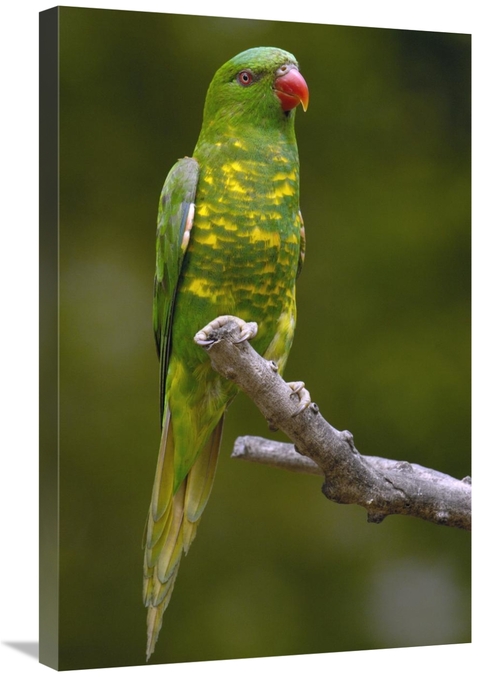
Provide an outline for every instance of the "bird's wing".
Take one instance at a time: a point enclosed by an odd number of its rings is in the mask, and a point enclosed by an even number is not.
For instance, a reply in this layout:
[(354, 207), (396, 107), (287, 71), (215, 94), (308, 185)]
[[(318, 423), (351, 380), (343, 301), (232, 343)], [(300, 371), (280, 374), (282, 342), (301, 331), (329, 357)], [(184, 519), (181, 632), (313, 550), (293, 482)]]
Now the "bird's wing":
[(185, 157), (177, 162), (167, 176), (160, 198), (157, 227), (156, 252), (156, 270), (154, 282), (153, 323), (157, 350), (160, 361), (160, 413), (162, 422), (165, 406), (165, 386), (170, 350), (173, 312), (177, 288), (185, 253), (187, 249), (194, 216), (194, 205), (200, 167), (194, 158)]

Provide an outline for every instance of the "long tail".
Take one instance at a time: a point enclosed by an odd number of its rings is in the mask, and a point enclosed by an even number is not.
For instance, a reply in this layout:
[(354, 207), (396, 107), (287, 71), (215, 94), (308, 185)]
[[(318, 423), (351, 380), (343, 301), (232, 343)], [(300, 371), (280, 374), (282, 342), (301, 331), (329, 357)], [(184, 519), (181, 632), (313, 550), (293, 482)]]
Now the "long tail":
[(162, 625), (162, 618), (171, 598), (180, 563), (182, 552), (186, 553), (195, 537), (198, 524), (209, 497), (213, 483), (222, 433), (223, 417), (219, 421), (190, 471), (175, 493), (173, 495), (174, 461), (174, 453), (175, 449), (170, 412), (167, 411), (161, 441), (151, 503), (144, 538), (144, 574), (143, 593), (144, 605), (148, 607), (147, 622), (147, 644), (146, 655), (148, 661), (152, 654)]

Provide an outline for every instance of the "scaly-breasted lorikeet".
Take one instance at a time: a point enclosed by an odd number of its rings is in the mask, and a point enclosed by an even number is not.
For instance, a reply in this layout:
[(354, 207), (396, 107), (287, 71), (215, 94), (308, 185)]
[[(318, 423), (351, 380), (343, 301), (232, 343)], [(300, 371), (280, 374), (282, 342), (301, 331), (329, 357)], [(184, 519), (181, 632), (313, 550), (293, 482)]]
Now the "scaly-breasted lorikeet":
[[(243, 319), (242, 338), (254, 338), (253, 320), (259, 328), (252, 345), (264, 357), (275, 362), (282, 373), (292, 342), (296, 316), (295, 283), (304, 258), (305, 236), (299, 205), (299, 163), (294, 127), (295, 108), (300, 102), (306, 110), (309, 90), (293, 55), (278, 48), (262, 47), (248, 50), (231, 59), (217, 71), (208, 89), (201, 132), (193, 154), (178, 161), (168, 175), (161, 194), (158, 214), (154, 295), (154, 329), (160, 364), (160, 401), (162, 432), (154, 485), (145, 534), (144, 583), (144, 603), (148, 607), (147, 658), (152, 654), (179, 568), (182, 551), (188, 552), (212, 487), (220, 443), (224, 413), (237, 388), (213, 371), (206, 353), (193, 339), (198, 331), (218, 316), (229, 314)], [(198, 335), (199, 343), (205, 343), (210, 326)]]

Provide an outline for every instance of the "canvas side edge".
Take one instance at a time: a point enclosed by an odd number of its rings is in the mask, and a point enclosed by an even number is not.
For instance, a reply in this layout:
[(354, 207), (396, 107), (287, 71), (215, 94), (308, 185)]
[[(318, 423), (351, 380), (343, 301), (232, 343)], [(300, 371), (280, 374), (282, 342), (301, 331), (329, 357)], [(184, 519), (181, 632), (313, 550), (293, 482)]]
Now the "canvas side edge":
[(59, 133), (59, 8), (55, 7), (39, 13), (39, 318), (39, 496), (39, 662), (57, 670), (59, 663), (59, 419), (59, 329), (58, 325), (59, 267), (59, 151), (58, 147)]

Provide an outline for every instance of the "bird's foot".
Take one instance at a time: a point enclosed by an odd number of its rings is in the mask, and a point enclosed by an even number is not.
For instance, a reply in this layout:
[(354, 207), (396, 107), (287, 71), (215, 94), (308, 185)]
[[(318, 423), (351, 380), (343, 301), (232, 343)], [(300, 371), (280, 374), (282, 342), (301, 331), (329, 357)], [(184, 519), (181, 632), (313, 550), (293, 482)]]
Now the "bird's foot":
[(299, 405), (297, 409), (291, 416), (295, 417), (311, 405), (311, 397), (309, 391), (305, 387), (304, 382), (300, 381), (295, 381), (293, 382), (288, 382), (287, 385), (291, 388), (292, 392), (289, 397), (298, 397)]
[[(258, 329), (258, 325), (254, 322), (246, 322), (239, 318), (229, 315), (224, 315), (216, 318), (195, 334), (194, 341), (199, 345), (205, 347), (210, 346), (221, 339), (226, 333), (230, 333), (235, 325), (240, 329), (240, 336), (236, 339), (230, 339), (235, 343), (240, 343), (246, 340), (251, 340), (256, 336)], [(227, 324), (227, 332), (223, 330)]]

